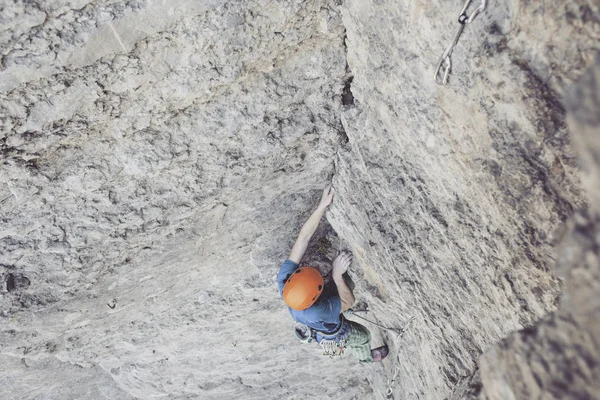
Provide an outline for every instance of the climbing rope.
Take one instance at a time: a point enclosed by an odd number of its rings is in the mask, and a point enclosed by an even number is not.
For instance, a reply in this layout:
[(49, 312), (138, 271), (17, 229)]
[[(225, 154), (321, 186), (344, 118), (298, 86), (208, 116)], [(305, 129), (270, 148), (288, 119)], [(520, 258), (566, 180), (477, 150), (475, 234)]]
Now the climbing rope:
[(346, 314), (347, 313), (363, 320), (377, 326), (381, 328), (395, 333), (401, 335), (405, 332), (405, 328), (392, 328), (386, 327), (380, 324), (360, 316), (355, 313), (360, 312), (366, 312), (369, 310), (357, 310), (350, 309), (346, 310)]
[[(453, 42), (447, 47), (439, 61), (434, 76), (434, 80), (439, 84), (444, 86), (447, 82), (449, 73), (451, 69), (451, 55), (464, 29), (466, 24), (470, 24), (479, 14), (480, 12), (484, 11), (487, 5), (487, 0), (481, 0), (481, 4), (469, 15), (467, 15), (467, 10), (472, 1), (473, 0), (466, 0), (466, 1), (458, 17), (458, 22), (460, 25)], [(443, 68), (443, 74), (442, 71), (442, 66)]]

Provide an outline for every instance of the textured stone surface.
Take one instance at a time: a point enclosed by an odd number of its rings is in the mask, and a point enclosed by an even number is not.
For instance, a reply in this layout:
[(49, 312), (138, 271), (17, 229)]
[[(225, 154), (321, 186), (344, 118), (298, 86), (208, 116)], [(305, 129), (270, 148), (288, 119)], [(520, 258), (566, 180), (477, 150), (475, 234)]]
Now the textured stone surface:
[[(511, 331), (530, 326), (555, 306), (560, 287), (553, 274), (554, 248), (563, 221), (584, 203), (579, 188), (575, 155), (570, 147), (562, 100), (565, 89), (593, 60), (586, 54), (598, 46), (598, 8), (593, 15), (584, 3), (507, 2), (492, 5), (466, 29), (453, 54), (453, 70), (448, 86), (438, 87), (432, 80), (432, 67), (454, 35), (457, 25), (451, 17), (461, 8), (448, 2), (357, 1), (347, 1), (343, 13), (347, 33), (348, 63), (354, 75), (352, 90), (356, 98), (356, 107), (343, 110), (342, 120), (350, 142), (340, 153), (335, 180), (339, 195), (330, 219), (340, 236), (352, 245), (364, 273), (358, 282), (375, 315), (388, 326), (415, 316), (414, 324), (401, 341), (396, 341), (399, 371), (393, 395), (400, 399), (462, 397), (460, 389), (476, 368), (477, 356)], [(552, 33), (559, 31), (570, 37), (572, 45), (560, 44)], [(383, 387), (393, 368), (375, 386)], [(561, 16), (568, 10), (574, 15), (570, 21)]]
[[(587, 202), (580, 188), (576, 156), (569, 143), (563, 100), (566, 90), (589, 66), (600, 42), (599, 7), (589, 1), (521, 2), (514, 0), (491, 5), (464, 33), (454, 53), (449, 86), (437, 87), (432, 79), (434, 64), (453, 36), (460, 4), (438, 1), (176, 1), (79, 1), (13, 2), (0, 8), (0, 158), (0, 272), (5, 283), (0, 298), (0, 398), (27, 398), (384, 398), (388, 381), (397, 370), (391, 397), (401, 399), (439, 399), (457, 397), (474, 381), (478, 356), (512, 331), (531, 326), (556, 307), (561, 285), (553, 273), (554, 249), (563, 222)], [(370, 309), (366, 317), (396, 328), (415, 317), (402, 339), (371, 327), (376, 344), (387, 338), (394, 351), (384, 364), (360, 367), (350, 356), (337, 361), (320, 357), (318, 348), (299, 344), (293, 336), (291, 320), (276, 293), (273, 277), (324, 186), (332, 177), (338, 195), (305, 261), (322, 265), (341, 247), (355, 252), (352, 274), (360, 304)]]
[[(212, 1), (180, 3), (173, 8), (158, 2), (136, 3), (45, 4), (40, 12), (27, 5), (15, 8), (14, 30), (7, 30), (3, 47), (12, 50), (3, 58), (1, 208), (0, 262), (3, 276), (22, 274), (31, 281), (29, 288), (2, 293), (1, 398), (99, 398), (107, 380), (115, 380), (108, 398), (149, 398), (153, 396), (231, 398), (243, 392), (245, 398), (283, 398), (294, 392), (335, 398), (342, 385), (350, 396), (366, 397), (371, 391), (363, 371), (346, 359), (344, 364), (325, 361), (296, 342), (291, 321), (276, 294), (272, 279), (277, 265), (289, 251), (294, 235), (331, 173), (340, 135), (339, 109), (346, 64), (340, 13), (333, 5), (320, 2), (242, 3), (235, 5)], [(306, 384), (322, 375), (316, 366), (324, 363), (332, 369), (329, 379), (314, 387)], [(49, 17), (31, 20), (41, 12)], [(65, 364), (65, 374), (54, 373)]]
[[(567, 232), (558, 249), (557, 271), (566, 283), (559, 310), (537, 325), (516, 333), (482, 356), (481, 371), (483, 387), (481, 399), (600, 399), (600, 296), (600, 202), (593, 200), (588, 211), (578, 214), (569, 222)], [(583, 76), (569, 95), (567, 103), (570, 113), (570, 125), (576, 147), (582, 159), (583, 183), (591, 198), (597, 199), (600, 189), (600, 180), (594, 179), (600, 170), (600, 121), (598, 117), (600, 106), (600, 53), (593, 68)]]

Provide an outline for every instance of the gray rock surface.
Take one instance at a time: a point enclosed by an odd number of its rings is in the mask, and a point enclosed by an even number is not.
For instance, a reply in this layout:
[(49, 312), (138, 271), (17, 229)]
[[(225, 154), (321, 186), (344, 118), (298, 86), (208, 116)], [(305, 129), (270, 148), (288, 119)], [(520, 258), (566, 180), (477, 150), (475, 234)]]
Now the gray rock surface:
[[(398, 362), (386, 372), (388, 377), (399, 367), (393, 396), (401, 399), (462, 397), (461, 386), (471, 381), (478, 355), (509, 332), (530, 326), (555, 307), (560, 286), (553, 273), (554, 248), (563, 221), (584, 204), (578, 182), (577, 162), (569, 141), (562, 98), (566, 88), (591, 62), (580, 57), (598, 47), (598, 7), (593, 15), (584, 5), (510, 2), (491, 6), (466, 28), (454, 52), (449, 86), (439, 87), (432, 80), (432, 67), (447, 44), (452, 40), (457, 24), (441, 15), (455, 15), (461, 7), (447, 3), (348, 1), (343, 13), (347, 33), (348, 61), (354, 76), (352, 88), (358, 106), (343, 111), (342, 120), (350, 142), (340, 153), (335, 180), (340, 195), (330, 217), (333, 227), (352, 247), (362, 267), (359, 284), (372, 310), (384, 324), (393, 325), (414, 316), (414, 324), (401, 340), (394, 340)], [(589, 27), (576, 18), (567, 21), (559, 16), (574, 7), (581, 19), (586, 11), (597, 18)], [(554, 44), (551, 32), (561, 30), (573, 40), (569, 46)], [(597, 36), (590, 37), (588, 28), (593, 25)], [(385, 388), (385, 377), (375, 385)]]
[(600, 180), (596, 179), (600, 170), (600, 121), (598, 113), (600, 106), (600, 53), (594, 65), (580, 80), (568, 96), (567, 105), (569, 109), (571, 131), (578, 151), (582, 158), (583, 184), (593, 200), (589, 210), (578, 214), (569, 222), (567, 232), (558, 249), (557, 271), (566, 283), (559, 310), (546, 318), (539, 324), (514, 334), (486, 353), (481, 360), (481, 375), (483, 386), (481, 399), (600, 399), (600, 296), (600, 202), (596, 201), (600, 190)]
[[(565, 221), (590, 201), (580, 187), (577, 155), (570, 145), (563, 99), (569, 86), (593, 63), (593, 53), (600, 48), (600, 8), (586, 0), (546, 2), (495, 2), (466, 29), (453, 54), (453, 68), (448, 86), (438, 87), (432, 80), (434, 64), (454, 35), (461, 5), (448, 2), (333, 0), (127, 2), (50, 0), (43, 2), (5, 2), (0, 9), (0, 273), (5, 283), (0, 296), (0, 397), (4, 399), (133, 398), (382, 398), (395, 375), (390, 397), (401, 399), (441, 399), (461, 396), (463, 387), (476, 384), (477, 357), (511, 332), (530, 327), (556, 308), (562, 284), (553, 272), (555, 247)], [(332, 179), (338, 194), (304, 262), (326, 266), (337, 249), (350, 248), (356, 256), (351, 271), (359, 304), (371, 310), (363, 316), (397, 328), (414, 318), (402, 338), (371, 325), (375, 346), (386, 340), (394, 349), (384, 364), (360, 367), (350, 356), (335, 361), (320, 356), (318, 348), (295, 341), (293, 324), (276, 291), (273, 278), (326, 182)]]

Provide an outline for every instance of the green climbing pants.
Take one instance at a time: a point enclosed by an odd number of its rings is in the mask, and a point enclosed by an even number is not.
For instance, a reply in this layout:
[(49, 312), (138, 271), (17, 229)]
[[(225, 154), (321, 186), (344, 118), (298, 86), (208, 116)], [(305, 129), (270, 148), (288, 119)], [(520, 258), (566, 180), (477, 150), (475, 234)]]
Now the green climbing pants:
[(370, 344), (371, 335), (368, 329), (362, 325), (353, 321), (347, 320), (347, 322), (350, 326), (350, 330), (346, 342), (346, 347), (350, 348), (361, 363), (370, 363), (373, 361)]

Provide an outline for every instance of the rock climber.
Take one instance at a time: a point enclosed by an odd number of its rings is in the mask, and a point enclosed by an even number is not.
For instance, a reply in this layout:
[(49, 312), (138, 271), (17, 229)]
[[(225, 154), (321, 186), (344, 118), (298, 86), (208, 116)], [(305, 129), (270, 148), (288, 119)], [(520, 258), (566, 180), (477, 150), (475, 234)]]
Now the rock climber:
[(361, 363), (369, 363), (383, 360), (389, 354), (387, 345), (372, 349), (370, 348), (371, 334), (367, 328), (355, 322), (344, 318), (343, 313), (352, 307), (355, 301), (353, 293), (343, 277), (352, 261), (353, 255), (348, 252), (341, 252), (333, 261), (332, 276), (338, 294), (323, 294), (324, 280), (318, 269), (308, 266), (299, 267), (299, 264), (318, 225), (327, 208), (333, 202), (334, 190), (330, 184), (324, 191), (319, 205), (302, 227), (288, 259), (281, 265), (278, 275), (278, 289), (294, 320), (303, 327), (308, 327), (308, 332), (304, 331), (305, 336), (300, 338), (317, 341), (324, 350), (324, 354), (334, 356), (343, 354), (345, 347), (350, 348)]

